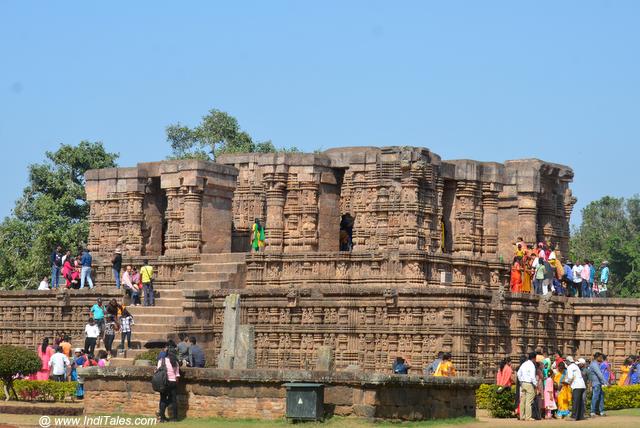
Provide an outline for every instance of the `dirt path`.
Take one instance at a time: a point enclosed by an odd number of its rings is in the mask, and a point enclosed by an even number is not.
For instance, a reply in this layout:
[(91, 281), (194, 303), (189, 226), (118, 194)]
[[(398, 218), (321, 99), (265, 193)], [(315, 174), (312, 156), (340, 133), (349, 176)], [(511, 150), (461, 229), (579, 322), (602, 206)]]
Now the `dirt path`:
[(565, 427), (601, 427), (624, 428), (636, 428), (640, 427), (640, 417), (631, 415), (617, 414), (601, 417), (589, 418), (583, 421), (555, 420), (549, 420), (525, 422), (514, 419), (497, 419), (491, 418), (485, 415), (479, 415), (478, 422), (469, 424), (457, 425), (458, 427), (471, 428), (478, 428), (485, 424), (489, 428), (499, 428), (504, 427), (517, 428), (518, 426), (531, 427), (550, 427), (554, 428)]

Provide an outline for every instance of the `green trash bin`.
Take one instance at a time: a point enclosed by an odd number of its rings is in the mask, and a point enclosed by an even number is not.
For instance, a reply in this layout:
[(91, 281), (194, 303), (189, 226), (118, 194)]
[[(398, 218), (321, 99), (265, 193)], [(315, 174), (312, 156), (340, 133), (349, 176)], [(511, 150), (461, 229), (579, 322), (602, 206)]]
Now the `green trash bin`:
[(318, 421), (323, 419), (324, 415), (324, 385), (317, 383), (299, 383), (293, 382), (284, 384), (287, 389), (286, 398), (286, 417), (293, 421)]

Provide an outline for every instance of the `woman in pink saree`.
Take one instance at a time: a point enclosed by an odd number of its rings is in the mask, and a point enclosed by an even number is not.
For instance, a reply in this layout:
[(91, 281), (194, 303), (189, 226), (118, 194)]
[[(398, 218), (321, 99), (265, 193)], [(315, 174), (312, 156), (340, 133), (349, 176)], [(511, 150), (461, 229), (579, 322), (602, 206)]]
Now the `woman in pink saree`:
[(41, 368), (35, 375), (35, 380), (49, 380), (49, 362), (50, 358), (55, 352), (53, 347), (49, 345), (49, 340), (46, 336), (43, 340), (41, 345), (37, 348), (37, 352), (40, 359), (42, 363)]

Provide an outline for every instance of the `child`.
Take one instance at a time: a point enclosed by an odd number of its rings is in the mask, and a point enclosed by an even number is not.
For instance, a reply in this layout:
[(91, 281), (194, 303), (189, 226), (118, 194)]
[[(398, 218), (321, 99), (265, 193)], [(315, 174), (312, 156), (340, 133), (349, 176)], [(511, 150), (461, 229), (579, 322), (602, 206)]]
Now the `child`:
[(106, 351), (110, 357), (113, 355), (112, 348), (115, 337), (116, 331), (120, 328), (115, 320), (114, 315), (110, 314), (107, 316), (107, 320), (105, 324), (104, 337), (104, 343)]
[(124, 308), (120, 318), (121, 336), (121, 341), (120, 348), (124, 350), (125, 348), (125, 338), (127, 343), (127, 349), (131, 349), (131, 335), (132, 331), (131, 326), (135, 324), (132, 316), (126, 308)]
[(549, 371), (547, 372), (547, 376), (544, 382), (544, 404), (546, 412), (545, 418), (548, 419), (554, 417), (554, 411), (558, 409), (555, 400), (555, 394), (553, 376), (553, 372)]

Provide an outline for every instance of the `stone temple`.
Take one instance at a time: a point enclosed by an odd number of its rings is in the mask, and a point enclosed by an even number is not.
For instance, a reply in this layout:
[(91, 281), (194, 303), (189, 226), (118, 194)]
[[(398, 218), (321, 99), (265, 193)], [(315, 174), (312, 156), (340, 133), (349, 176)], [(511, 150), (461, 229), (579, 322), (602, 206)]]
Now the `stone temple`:
[[(518, 236), (527, 242), (552, 241), (567, 255), (570, 217), (575, 201), (569, 186), (574, 176), (570, 167), (533, 159), (508, 161), (501, 163), (466, 160), (445, 161), (428, 149), (415, 147), (357, 147), (332, 149), (318, 154), (238, 154), (221, 156), (214, 162), (189, 160), (140, 163), (134, 167), (88, 171), (86, 175), (87, 198), (91, 206), (89, 246), (94, 255), (98, 289), (58, 293), (0, 292), (0, 342), (33, 345), (59, 329), (80, 336), (95, 295), (117, 296), (108, 260), (116, 247), (123, 250), (124, 264), (140, 265), (145, 258), (156, 268), (156, 308), (131, 307), (136, 321), (133, 340), (141, 342), (186, 333), (197, 336), (213, 363), (228, 357), (247, 368), (314, 369), (322, 350), (328, 350), (337, 371), (356, 367), (366, 372), (389, 372), (392, 359), (403, 355), (415, 367), (425, 366), (440, 350), (451, 352), (459, 374), (490, 378), (502, 356), (516, 357), (535, 348), (587, 356), (598, 350), (608, 354), (614, 367), (640, 347), (640, 301), (633, 299), (542, 298), (509, 292), (509, 263)], [(236, 320), (244, 329), (249, 355), (241, 355), (224, 343), (225, 297), (238, 294)], [(266, 248), (261, 253), (249, 253), (250, 229), (256, 217), (266, 226)], [(340, 251), (340, 217), (348, 212), (354, 219), (352, 251)]]

